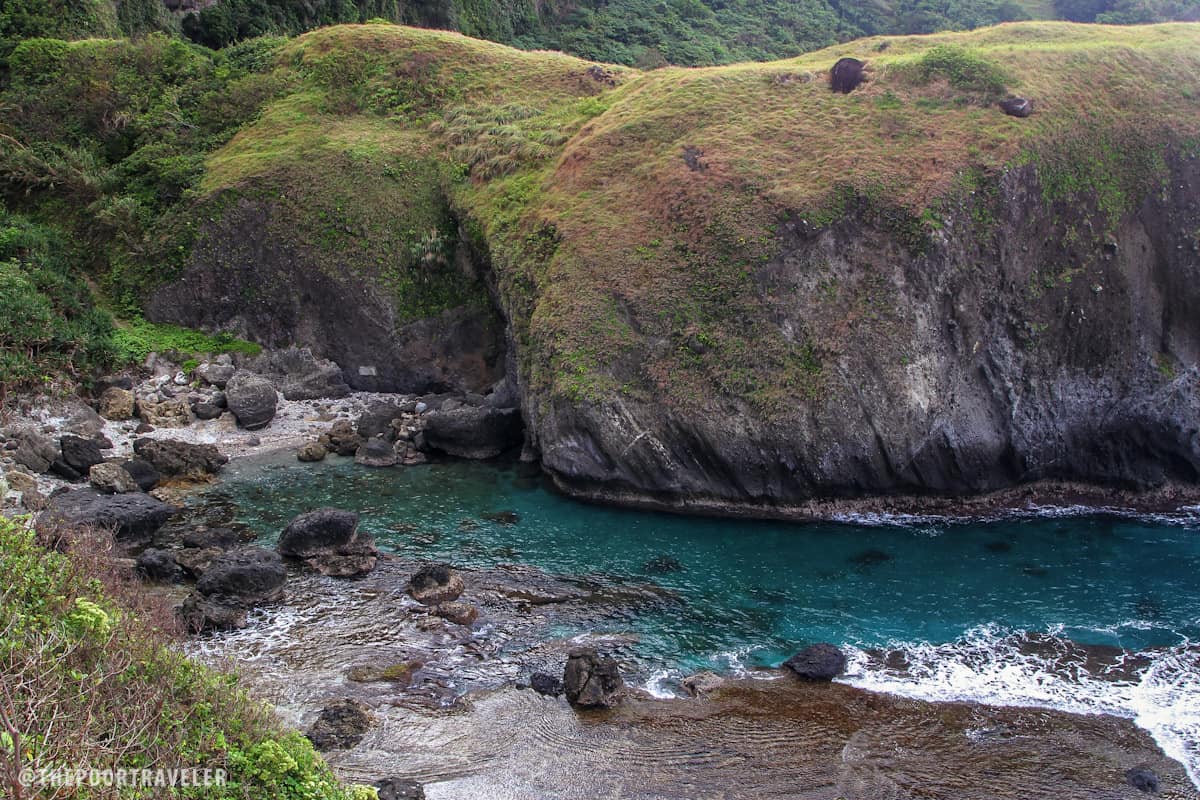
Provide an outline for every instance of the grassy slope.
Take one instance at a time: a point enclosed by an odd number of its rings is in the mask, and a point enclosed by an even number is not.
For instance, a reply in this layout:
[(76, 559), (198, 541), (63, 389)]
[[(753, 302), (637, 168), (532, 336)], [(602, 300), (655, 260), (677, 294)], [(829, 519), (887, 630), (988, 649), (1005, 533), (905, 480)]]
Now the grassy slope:
[[(210, 159), (204, 187), (211, 194), (268, 174), (302, 186), (288, 174), (301, 161), (315, 174), (362, 148), (375, 147), (438, 165), (437, 179), (489, 251), (524, 350), (526, 374), (543, 398), (596, 399), (616, 391), (696, 408), (730, 397), (747, 399), (766, 413), (778, 413), (794, 396), (820, 393), (822, 366), (839, 355), (837, 330), (811, 329), (787, 337), (768, 319), (753, 273), (778, 252), (778, 223), (794, 215), (819, 228), (844, 214), (848, 198), (867, 197), (915, 247), (936, 230), (942, 206), (1012, 163), (1036, 162), (1050, 199), (1089, 197), (1115, 216), (1153, 179), (1168, 132), (1183, 139), (1200, 133), (1200, 26), (1184, 24), (1126, 28), (1024, 22), (966, 33), (865, 39), (785, 61), (648, 72), (601, 67), (557, 54), (521, 52), (449, 33), (376, 25), (329, 28), (300, 37), (285, 49), (278, 67), (299, 76), (299, 88)], [(1013, 90), (1034, 98), (1039, 112), (1026, 121), (1007, 117), (980, 94), (916, 78), (915, 62), (940, 43), (962, 46), (1002, 67)], [(843, 54), (871, 60), (872, 81), (848, 97), (829, 93), (825, 77), (829, 65)], [(698, 171), (684, 162), (685, 147), (700, 151)], [(430, 191), (430, 170), (406, 189)], [(303, 117), (276, 122), (303, 105)]]

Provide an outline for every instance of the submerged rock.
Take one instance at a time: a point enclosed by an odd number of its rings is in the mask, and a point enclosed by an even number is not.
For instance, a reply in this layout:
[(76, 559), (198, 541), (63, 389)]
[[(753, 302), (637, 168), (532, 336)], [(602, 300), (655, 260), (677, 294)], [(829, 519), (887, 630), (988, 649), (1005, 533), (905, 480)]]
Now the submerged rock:
[(325, 575), (336, 577), (358, 577), (374, 569), (378, 557), (378, 551), (371, 535), (358, 528), (359, 517), (356, 513), (330, 508), (324, 508), (300, 515), (293, 519), (280, 535), (277, 549), (281, 555), (303, 561), (308, 566)]
[(847, 664), (847, 658), (840, 648), (828, 643), (820, 643), (806, 647), (783, 664), (804, 680), (817, 681), (831, 681), (843, 673)]
[(563, 682), (559, 679), (546, 673), (536, 672), (530, 676), (529, 684), (531, 689), (540, 694), (553, 697), (561, 696), (564, 692)]
[(444, 564), (434, 564), (421, 567), (411, 578), (408, 585), (408, 592), (416, 600), (427, 605), (435, 605), (456, 600), (466, 588), (462, 579), (453, 568)]
[(568, 654), (562, 682), (567, 699), (574, 706), (586, 708), (611, 707), (620, 701), (625, 686), (617, 663), (613, 658), (600, 656), (592, 647), (573, 648)]
[(361, 664), (350, 667), (346, 674), (349, 680), (359, 683), (390, 683), (399, 688), (410, 686), (414, 675), (423, 665), (420, 661), (411, 660), (392, 664)]
[(356, 700), (344, 698), (327, 705), (309, 730), (307, 736), (316, 748), (322, 751), (351, 748), (359, 743), (371, 727), (372, 717), (367, 706)]
[(245, 370), (239, 370), (229, 380), (225, 388), (226, 400), (229, 409), (237, 420), (238, 425), (247, 430), (258, 430), (267, 426), (273, 419), (277, 410), (278, 396), (274, 385), (265, 378)]

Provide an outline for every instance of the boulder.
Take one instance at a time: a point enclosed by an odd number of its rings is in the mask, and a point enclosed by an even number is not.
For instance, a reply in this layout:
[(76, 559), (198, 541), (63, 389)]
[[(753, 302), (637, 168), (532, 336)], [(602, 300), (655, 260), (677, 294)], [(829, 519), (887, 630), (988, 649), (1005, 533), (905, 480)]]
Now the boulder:
[(867, 63), (854, 58), (845, 57), (838, 60), (830, 71), (830, 87), (833, 92), (838, 93), (849, 94), (865, 80), (864, 70)]
[(398, 778), (386, 778), (376, 782), (374, 785), (377, 791), (378, 800), (425, 800), (426, 796), (422, 785), (416, 781)]
[(623, 694), (624, 684), (616, 661), (608, 657), (601, 657), (593, 648), (581, 647), (570, 650), (562, 681), (567, 700), (574, 706), (584, 708), (607, 708), (616, 704)]
[(828, 643), (819, 643), (804, 648), (783, 664), (802, 679), (813, 681), (831, 681), (845, 671), (847, 660), (840, 648)]
[(424, 416), (424, 440), (426, 448), (441, 451), (450, 455), (463, 458), (480, 459), (492, 458), (521, 445), (523, 440), (523, 424), (519, 409), (503, 409), (487, 407), (461, 406), (456, 408), (430, 412)]
[(281, 555), (303, 561), (306, 565), (322, 574), (334, 577), (357, 577), (365, 574), (373, 569), (378, 559), (378, 553), (372, 535), (358, 529), (358, 514), (331, 508), (324, 508), (300, 515), (293, 519), (280, 535), (277, 549)]
[(379, 437), (385, 438), (389, 443), (395, 440), (396, 432), (391, 421), (403, 418), (405, 412), (400, 406), (394, 403), (379, 402), (371, 405), (359, 418), (356, 428), (358, 435), (364, 440), (370, 440)]
[(159, 472), (147, 461), (140, 459), (131, 459), (120, 465), (123, 470), (130, 475), (139, 488), (146, 493), (156, 487), (161, 478)]
[(226, 456), (220, 453), (214, 445), (206, 444), (194, 444), (176, 440), (142, 437), (133, 442), (134, 452), (163, 476), (193, 480), (205, 480), (217, 473), (228, 460)]
[(25, 472), (13, 469), (5, 473), (5, 479), (11, 490), (18, 492), (23, 492), (37, 489), (37, 480), (31, 475)]
[(171, 397), (157, 401), (147, 398), (139, 399), (137, 405), (138, 416), (146, 423), (156, 427), (171, 428), (177, 428), (189, 426), (193, 420), (190, 405), (186, 397)]
[(60, 525), (72, 527), (91, 526), (113, 530), (115, 539), (126, 542), (145, 542), (179, 509), (143, 493), (105, 494), (89, 488), (57, 494), (49, 501), (47, 509), (38, 517), (38, 525)]
[(395, 452), (393, 444), (383, 438), (373, 438), (362, 444), (355, 453), (355, 463), (361, 465), (372, 467), (388, 467), (395, 466), (399, 460)]
[(353, 456), (364, 441), (362, 437), (358, 435), (352, 423), (348, 420), (343, 419), (335, 422), (322, 438), (329, 443), (327, 448), (341, 456)]
[(1021, 118), (1025, 118), (1031, 115), (1033, 107), (1031, 101), (1025, 98), (1016, 96), (1011, 96), (999, 102), (1000, 109), (1007, 115)]
[(368, 708), (360, 702), (349, 698), (343, 698), (332, 703), (325, 707), (309, 730), (307, 736), (316, 749), (323, 751), (353, 747), (359, 743), (371, 727), (372, 718)]
[(221, 557), (228, 548), (216, 547), (185, 547), (174, 554), (176, 562), (187, 575), (194, 579), (199, 579), (215, 560)]
[(545, 673), (537, 672), (530, 675), (530, 687), (536, 692), (543, 695), (555, 697), (562, 695), (564, 691), (563, 684), (561, 680), (551, 675)]
[(244, 542), (249, 537), (229, 528), (218, 527), (189, 531), (182, 536), (182, 543), (185, 548), (213, 548), (224, 550), (234, 547)]
[(345, 380), (342, 369), (332, 361), (315, 357), (309, 348), (292, 348), (267, 352), (253, 361), (251, 366), (256, 372), (269, 376), (276, 384), (285, 398), (289, 400), (307, 400), (327, 398), (339, 398), (347, 396), (351, 390)]
[(102, 392), (98, 400), (98, 407), (100, 415), (106, 419), (118, 421), (132, 419), (135, 409), (135, 398), (133, 392), (128, 389), (115, 386), (110, 386)]
[(297, 452), (297, 459), (301, 462), (318, 462), (323, 460), (327, 454), (326, 448), (320, 442), (308, 442), (299, 448)]
[(206, 421), (219, 418), (225, 412), (225, 404), (223, 394), (219, 403), (216, 399), (197, 398), (191, 402), (191, 407), (192, 411), (198, 419)]
[(712, 672), (706, 671), (684, 678), (681, 683), (685, 690), (694, 698), (711, 692), (721, 687), (726, 683), (724, 678)]
[(465, 591), (465, 585), (462, 579), (453, 568), (444, 564), (432, 564), (421, 567), (410, 579), (407, 590), (414, 599), (426, 605), (436, 605), (456, 600)]
[(244, 628), (247, 624), (247, 608), (214, 600), (193, 591), (185, 599), (179, 608), (177, 614), (182, 624), (189, 630), (197, 633), (208, 630), (232, 630)]
[(206, 598), (247, 608), (281, 600), (286, 579), (286, 569), (278, 553), (258, 547), (245, 547), (224, 553), (210, 564), (197, 583), (195, 590)]
[(134, 479), (119, 463), (106, 462), (93, 465), (89, 472), (89, 480), (92, 486), (101, 491), (114, 494), (140, 491), (140, 487)]
[(17, 441), (17, 446), (12, 456), (17, 463), (28, 468), (34, 472), (40, 474), (48, 472), (52, 464), (59, 460), (60, 456), (58, 447), (50, 437), (43, 434), (31, 427), (25, 427), (9, 433), (10, 441)]
[(1126, 782), (1134, 788), (1140, 791), (1148, 793), (1157, 793), (1160, 784), (1160, 780), (1157, 774), (1152, 770), (1146, 767), (1141, 766), (1128, 769), (1125, 774)]
[(225, 388), (229, 380), (233, 377), (237, 370), (232, 364), (213, 362), (205, 362), (198, 365), (193, 372), (195, 376), (206, 383), (221, 389)]
[(229, 380), (225, 388), (226, 401), (229, 409), (234, 415), (239, 425), (247, 430), (256, 430), (266, 427), (275, 416), (278, 398), (275, 387), (265, 378), (245, 370), (239, 370)]
[[(63, 432), (87, 439), (94, 439), (99, 437), (105, 427), (105, 421), (90, 405), (82, 404), (77, 401), (71, 401), (70, 405), (72, 410), (62, 428)], [(107, 446), (111, 446), (111, 442)]]
[(173, 555), (170, 551), (156, 548), (146, 548), (137, 558), (135, 568), (137, 574), (148, 580), (163, 582), (172, 582), (178, 580), (182, 577), (182, 572)]
[(457, 625), (466, 626), (472, 625), (479, 617), (479, 609), (472, 605), (467, 603), (453, 601), (440, 603), (432, 608), (433, 614)]
[(75, 469), (60, 458), (53, 462), (50, 466), (50, 473), (54, 474), (67, 481), (77, 481), (83, 478), (84, 474)]

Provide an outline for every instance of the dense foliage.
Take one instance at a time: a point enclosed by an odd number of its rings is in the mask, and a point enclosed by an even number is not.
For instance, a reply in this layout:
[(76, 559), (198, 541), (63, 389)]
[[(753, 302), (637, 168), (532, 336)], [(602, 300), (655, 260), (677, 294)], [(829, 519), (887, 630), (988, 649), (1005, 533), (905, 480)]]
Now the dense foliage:
[[(0, 693), (0, 788), (14, 800), (48, 795), (20, 786), (19, 771), (81, 765), (96, 769), (211, 768), (226, 771), (225, 786), (175, 791), (159, 789), (152, 796), (201, 796), (215, 800), (357, 800), (375, 796), (374, 789), (342, 787), (304, 737), (283, 731), (265, 706), (249, 698), (238, 686), (236, 676), (209, 670), (165, 645), (166, 609), (156, 606), (132, 580), (117, 573), (107, 551), (112, 539), (99, 535), (56, 535), (50, 549), (24, 521), (0, 518), (0, 669), (5, 684)], [(148, 796), (121, 789), (94, 787), (81, 796), (93, 798)]]

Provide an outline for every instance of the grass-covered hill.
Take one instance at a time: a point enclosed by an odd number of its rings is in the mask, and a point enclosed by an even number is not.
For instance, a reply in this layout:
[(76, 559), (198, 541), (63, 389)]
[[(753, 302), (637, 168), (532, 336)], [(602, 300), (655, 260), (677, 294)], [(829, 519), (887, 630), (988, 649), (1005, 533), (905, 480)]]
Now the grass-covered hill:
[[(1038, 442), (1063, 422), (1063, 394), (1092, 392), (1054, 382), (1104, 372), (1135, 397), (1167, 387), (1195, 359), (1182, 305), (1192, 296), (1186, 269), (1133, 253), (1192, 253), (1194, 203), (1185, 189), (1200, 133), (1200, 25), (1108, 26), (1022, 22), (965, 33), (862, 39), (784, 61), (638, 71), (547, 52), (526, 52), (452, 33), (380, 24), (337, 26), (289, 39), (260, 39), (215, 53), (156, 36), (137, 41), (25, 42), (13, 52), (0, 151), (0, 185), (10, 212), (86, 241), (86, 266), (116, 308), (279, 344), (307, 343), (354, 368), (380, 356), (376, 345), (499, 303), (520, 370), (528, 422), (552, 472), (658, 495), (704, 494), (743, 461), (791, 465), (729, 491), (762, 495), (892, 491), (908, 486), (961, 490), (1053, 475), (1124, 480), (1138, 468), (1111, 465), (1104, 454), (1081, 472)], [(869, 82), (848, 96), (829, 92), (826, 71), (847, 54), (869, 61)], [(1009, 91), (1030, 97), (1037, 111), (1025, 120), (1004, 115), (995, 103)], [(1022, 383), (1050, 405), (1016, 402)], [(1068, 449), (1075, 428), (1050, 439)], [(822, 488), (820, 475), (851, 475)], [(650, 471), (668, 483), (640, 485)]]

